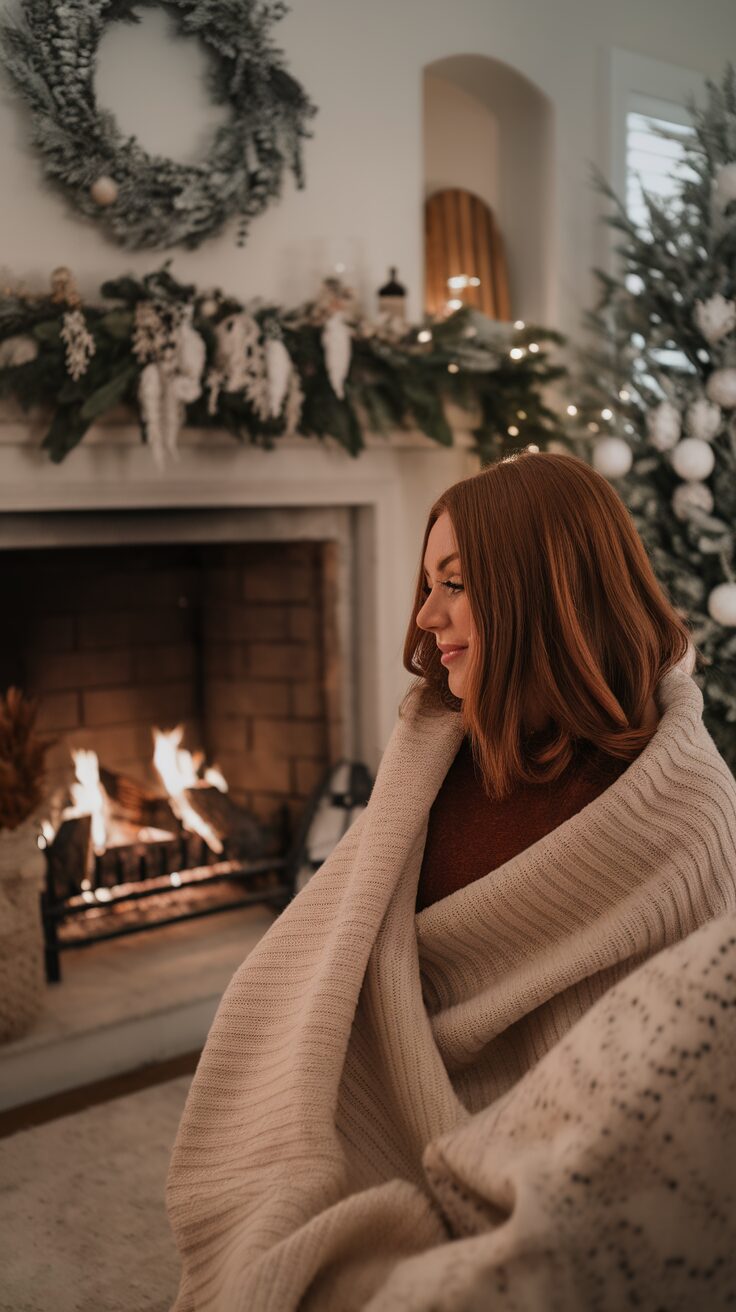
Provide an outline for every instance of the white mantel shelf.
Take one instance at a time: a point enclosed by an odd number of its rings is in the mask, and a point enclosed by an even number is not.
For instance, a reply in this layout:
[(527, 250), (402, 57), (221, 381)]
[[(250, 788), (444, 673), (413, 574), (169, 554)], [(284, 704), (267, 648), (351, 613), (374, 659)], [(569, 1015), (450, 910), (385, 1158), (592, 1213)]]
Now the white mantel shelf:
[(473, 441), (467, 428), (453, 427), (455, 448), (444, 448), (419, 432), (403, 431), (384, 436), (366, 433), (364, 450), (354, 458), (333, 438), (278, 438), (272, 450), (242, 444), (222, 433), (200, 435), (191, 429), (184, 434), (178, 457), (160, 469), (134, 429), (92, 429), (61, 464), (54, 464), (39, 444), (23, 439), (18, 425), (0, 425), (0, 512), (16, 512), (124, 508), (322, 504), (361, 504), (375, 500), (375, 483), (400, 476), (399, 459), (411, 452), (425, 459), (453, 452), (466, 458)]

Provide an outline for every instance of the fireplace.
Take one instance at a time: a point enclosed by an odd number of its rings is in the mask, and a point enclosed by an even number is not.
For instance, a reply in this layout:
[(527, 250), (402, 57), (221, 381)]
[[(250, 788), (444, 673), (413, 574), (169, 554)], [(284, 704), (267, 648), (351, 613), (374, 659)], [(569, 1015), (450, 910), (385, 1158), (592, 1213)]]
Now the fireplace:
[[(276, 510), (121, 512), (103, 517), (84, 515), (43, 516), (33, 543), (0, 551), (0, 588), (6, 635), (0, 654), (0, 686), (16, 684), (39, 699), (38, 728), (56, 740), (49, 756), (49, 814), (44, 828), (50, 877), (45, 899), (49, 978), (60, 977), (56, 951), (261, 899), (283, 906), (291, 895), (306, 818), (336, 763), (352, 754), (349, 529), (344, 511), (290, 510), (286, 516)], [(190, 775), (180, 786), (172, 785), (153, 761), (156, 735)], [(108, 830), (94, 836), (95, 804), (85, 792), (91, 770)]]
[[(177, 461), (159, 471), (130, 421), (93, 427), (78, 450), (61, 466), (53, 466), (39, 446), (46, 421), (0, 406), (0, 578), (16, 577), (0, 595), (13, 641), (3, 642), (2, 680), (45, 679), (43, 723), (61, 739), (52, 761), (54, 779), (71, 778), (70, 736), (86, 749), (100, 742), (103, 766), (152, 787), (151, 729), (183, 723), (185, 747), (203, 752), (226, 773), (234, 804), (250, 810), (258, 824), (275, 827), (282, 855), (309, 807), (309, 788), (334, 761), (362, 762), (374, 778), (409, 679), (401, 659), (427, 508), (443, 489), (478, 469), (467, 415), (449, 412), (455, 445), (444, 448), (407, 429), (385, 436), (366, 433), (366, 450), (354, 460), (332, 439), (284, 438), (270, 452), (209, 433), (184, 430)], [(69, 616), (60, 603), (73, 584), (72, 555), (87, 561), (116, 549), (130, 552), (119, 579), (133, 599), (110, 608), (112, 573), (90, 581), (86, 616)], [(271, 596), (269, 566), (279, 548), (293, 580), (311, 578), (312, 595), (289, 597), (287, 615), (274, 618), (282, 602)], [(28, 582), (28, 569), (44, 555), (56, 566), (56, 587), (48, 583), (46, 607)], [(197, 605), (187, 604), (192, 575), (238, 592), (228, 616), (227, 596), (208, 593)], [(148, 643), (136, 625), (128, 659), (119, 655), (129, 616), (145, 611)], [(257, 648), (242, 633), (251, 609), (264, 623)], [(74, 655), (83, 677), (72, 688), (61, 686)], [(216, 611), (207, 638), (199, 630), (193, 645), (186, 626), (205, 625)], [(249, 570), (249, 601), (237, 581), (238, 571)], [(126, 719), (103, 719), (114, 712), (113, 692)], [(169, 554), (167, 566), (158, 564), (158, 548)], [(149, 564), (131, 564), (140, 548)], [(101, 677), (105, 660), (106, 685), (84, 682)], [(283, 627), (266, 638), (269, 622)], [(251, 563), (236, 558), (243, 548)]]

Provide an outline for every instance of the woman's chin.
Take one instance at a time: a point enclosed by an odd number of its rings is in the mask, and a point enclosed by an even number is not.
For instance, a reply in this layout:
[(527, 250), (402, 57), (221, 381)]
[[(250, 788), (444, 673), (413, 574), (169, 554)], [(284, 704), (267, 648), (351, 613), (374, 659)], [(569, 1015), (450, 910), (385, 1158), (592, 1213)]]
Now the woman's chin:
[(460, 698), (463, 696), (464, 680), (462, 674), (451, 671), (448, 674), (448, 685), (449, 689), (455, 696)]

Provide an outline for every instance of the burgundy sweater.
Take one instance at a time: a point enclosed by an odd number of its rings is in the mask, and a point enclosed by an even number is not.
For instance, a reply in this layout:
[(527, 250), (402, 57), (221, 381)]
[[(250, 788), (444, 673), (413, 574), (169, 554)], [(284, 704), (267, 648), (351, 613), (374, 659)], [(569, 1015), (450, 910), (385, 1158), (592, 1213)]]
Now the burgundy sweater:
[(534, 843), (580, 810), (613, 783), (631, 763), (591, 748), (580, 761), (573, 761), (557, 780), (549, 784), (520, 784), (509, 798), (501, 801), (491, 800), (484, 791), (479, 770), (475, 767), (469, 738), (465, 736), (431, 808), (416, 901), (417, 912), (495, 869)]

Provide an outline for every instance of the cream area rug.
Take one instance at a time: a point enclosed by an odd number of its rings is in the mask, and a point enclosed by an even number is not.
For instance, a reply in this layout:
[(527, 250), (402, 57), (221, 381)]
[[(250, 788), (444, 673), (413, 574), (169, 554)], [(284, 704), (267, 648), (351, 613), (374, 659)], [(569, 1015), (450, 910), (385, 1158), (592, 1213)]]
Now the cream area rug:
[(191, 1079), (190, 1074), (16, 1134), (0, 1143), (0, 1312), (165, 1312), (169, 1312), (178, 1286), (179, 1261), (164, 1208), (164, 1188), (171, 1149)]

